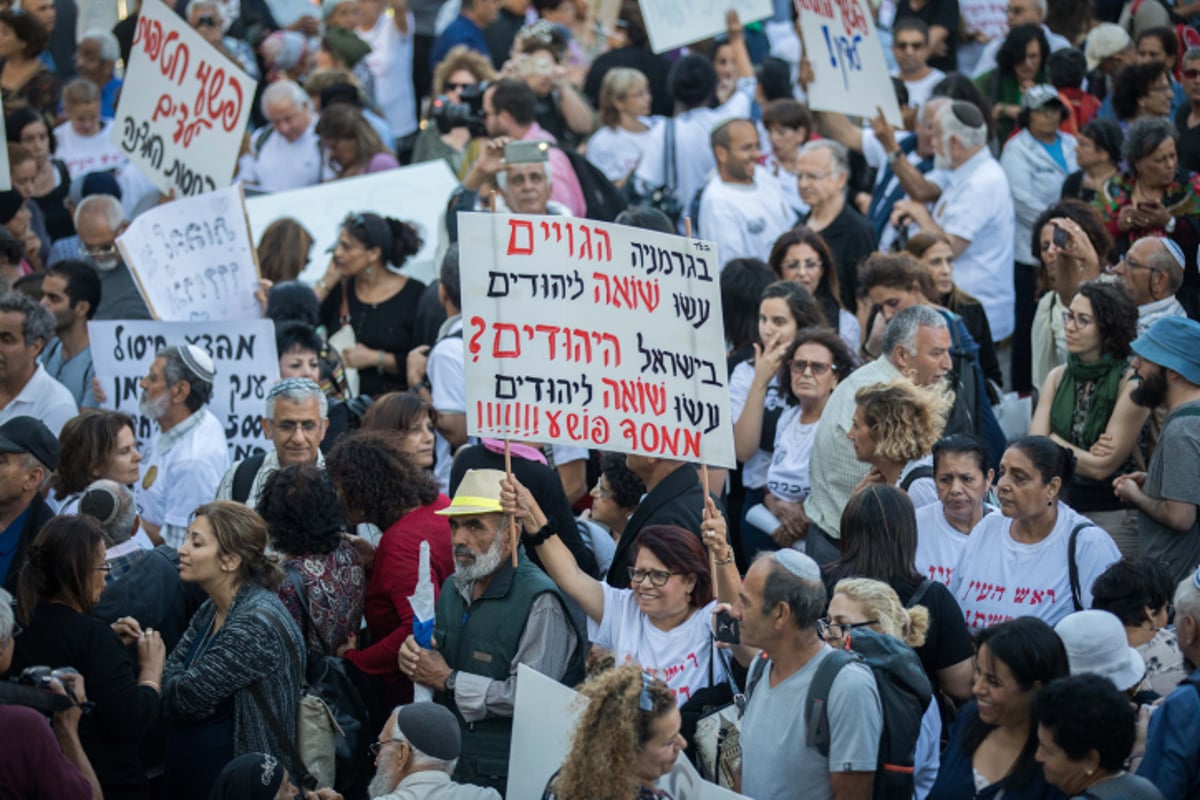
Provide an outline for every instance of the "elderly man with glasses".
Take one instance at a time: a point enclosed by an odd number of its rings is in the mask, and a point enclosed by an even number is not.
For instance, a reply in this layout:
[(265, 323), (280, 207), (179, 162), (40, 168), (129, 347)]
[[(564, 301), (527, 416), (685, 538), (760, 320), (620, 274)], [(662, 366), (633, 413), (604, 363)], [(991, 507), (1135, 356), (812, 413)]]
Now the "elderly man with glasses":
[(370, 751), (376, 763), (376, 772), (367, 790), (372, 800), (499, 800), (500, 794), (494, 789), (455, 783), (451, 778), (462, 749), (462, 738), (457, 721), (450, 711), (435, 703), (420, 702), (394, 709)]
[(1138, 334), (1143, 336), (1158, 319), (1188, 316), (1175, 295), (1182, 283), (1185, 263), (1183, 252), (1177, 243), (1170, 239), (1157, 237), (1144, 237), (1134, 243), (1113, 269), (1114, 273), (1120, 277), (1128, 294), (1138, 307)]
[(114, 240), (128, 227), (121, 201), (112, 195), (99, 194), (85, 197), (76, 208), (74, 220), (81, 245), (79, 255), (96, 269), (101, 282), (101, 300), (93, 319), (98, 320), (115, 320), (152, 319), (149, 310), (137, 287), (129, 267), (124, 262)]

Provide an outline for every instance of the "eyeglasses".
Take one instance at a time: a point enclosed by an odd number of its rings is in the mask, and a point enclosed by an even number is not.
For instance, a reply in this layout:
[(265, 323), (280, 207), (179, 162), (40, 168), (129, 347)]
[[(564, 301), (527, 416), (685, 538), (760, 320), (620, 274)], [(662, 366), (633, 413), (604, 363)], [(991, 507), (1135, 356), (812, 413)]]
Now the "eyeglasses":
[(1181, 70), (1181, 76), (1185, 79), (1190, 80), (1194, 80), (1200, 77), (1200, 69), (1192, 68)]
[(830, 621), (828, 618), (822, 618), (817, 621), (819, 635), (823, 638), (845, 638), (848, 633), (855, 629), (872, 625), (877, 624), (878, 620), (872, 620), (856, 623), (838, 623)]
[(802, 172), (797, 174), (796, 177), (797, 181), (816, 182), (827, 178), (831, 176), (832, 172), (820, 173), (806, 173)]
[(898, 50), (914, 50), (914, 51), (922, 49), (926, 46), (924, 42), (894, 42), (893, 47)]
[(312, 433), (319, 429), (319, 422), (311, 420), (306, 420), (299, 422), (292, 420), (286, 420), (274, 423), (274, 427), (282, 433), (290, 435), (295, 433), (298, 428), (306, 433)]
[(647, 570), (634, 567), (628, 567), (627, 569), (630, 582), (634, 584), (639, 584), (648, 578), (653, 586), (660, 587), (664, 586), (669, 580), (671, 576), (676, 575), (681, 573), (660, 570)]
[(445, 84), (445, 91), (464, 91), (472, 88), (476, 86), (476, 83), (463, 83), (449, 82)]
[(1124, 263), (1129, 269), (1144, 269), (1153, 273), (1158, 271), (1158, 268), (1148, 265), (1142, 264), (1130, 258), (1127, 256), (1122, 256), (1119, 263)]
[(368, 751), (372, 759), (377, 758), (384, 745), (392, 743), (404, 743), (405, 740), (389, 739), (384, 741), (378, 741), (374, 742), (369, 746)]
[(817, 271), (821, 269), (823, 265), (818, 259), (807, 259), (802, 261), (798, 260), (789, 261), (783, 265), (783, 269), (790, 271), (802, 269), (806, 271)]
[(1070, 310), (1062, 311), (1062, 317), (1064, 326), (1071, 326), (1082, 329), (1090, 325), (1094, 322), (1094, 318), (1088, 315), (1076, 314)]
[(821, 377), (827, 374), (832, 369), (832, 365), (828, 363), (796, 359), (788, 363), (789, 369), (793, 375), (801, 375), (808, 371), (815, 377)]
[(78, 251), (81, 255), (95, 259), (104, 259), (113, 257), (118, 254), (118, 249), (114, 242), (110, 244), (96, 247), (92, 247), (80, 246)]

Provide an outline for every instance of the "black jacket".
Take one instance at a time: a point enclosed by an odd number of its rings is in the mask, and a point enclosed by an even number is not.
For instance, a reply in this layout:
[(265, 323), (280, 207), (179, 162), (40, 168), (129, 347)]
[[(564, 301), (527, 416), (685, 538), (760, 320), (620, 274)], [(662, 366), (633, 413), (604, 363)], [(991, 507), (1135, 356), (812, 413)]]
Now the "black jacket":
[(3, 581), (3, 588), (15, 596), (18, 576), (25, 561), (27, 549), (43, 526), (55, 515), (45, 502), (40, 494), (35, 494), (28, 507), (29, 513), (22, 529), (17, 547), (9, 566), (8, 572)]

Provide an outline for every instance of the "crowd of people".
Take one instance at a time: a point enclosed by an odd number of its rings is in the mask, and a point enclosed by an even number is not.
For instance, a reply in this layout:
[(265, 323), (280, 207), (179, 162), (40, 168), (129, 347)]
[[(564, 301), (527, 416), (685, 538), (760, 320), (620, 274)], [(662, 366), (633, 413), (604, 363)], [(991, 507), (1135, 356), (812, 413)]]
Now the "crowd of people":
[[(467, 798), (504, 797), (516, 772), (519, 666), (579, 691), (577, 729), (546, 762), (539, 795), (556, 800), (670, 800), (662, 779), (688, 759), (703, 778), (753, 798), (1119, 798), (1179, 800), (1200, 791), (1200, 277), (1200, 49), (1192, 6), (1108, 0), (900, 0), (875, 12), (904, 126), (808, 107), (814, 71), (799, 42), (796, 3), (776, 0), (772, 17), (746, 26), (731, 10), (721, 36), (654, 54), (640, 3), (566, 0), (180, 0), (179, 18), (259, 83), (235, 178), (253, 192), (278, 192), (441, 160), (459, 181), (436, 231), (362, 208), (330, 222), (337, 241), (327, 255), (312, 252), (317, 235), (289, 216), (274, 220), (258, 241), (264, 314), (274, 323), (280, 376), (262, 403), (263, 452), (233, 460), (211, 402), (223, 363), (195, 344), (159, 348), (139, 386), (141, 421), (110, 409), (90, 351), (88, 322), (152, 317), (117, 238), (140, 212), (168, 202), (110, 139), (139, 13), (89, 29), (73, 0), (16, 0), (0, 9), (0, 77), (12, 188), (0, 195), (0, 676), (0, 798)], [(585, 217), (716, 243), (736, 470), (649, 455), (469, 436), (463, 333), (459, 214), (497, 212)], [(427, 242), (437, 243), (436, 271), (427, 282), (410, 269)]]

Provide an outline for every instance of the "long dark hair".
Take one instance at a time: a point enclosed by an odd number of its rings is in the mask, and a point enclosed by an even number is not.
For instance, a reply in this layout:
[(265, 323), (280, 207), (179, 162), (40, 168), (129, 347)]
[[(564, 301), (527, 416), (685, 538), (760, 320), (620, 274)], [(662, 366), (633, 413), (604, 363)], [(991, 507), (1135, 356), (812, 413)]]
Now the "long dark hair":
[(893, 587), (921, 580), (915, 565), (917, 530), (914, 505), (906, 492), (891, 485), (871, 485), (852, 495), (842, 514), (840, 528), (841, 556), (826, 568), (826, 584), (832, 588), (842, 578), (861, 577), (882, 581)]
[(97, 550), (103, 550), (105, 543), (104, 535), (98, 522), (86, 515), (55, 517), (45, 524), (35, 538), (26, 555), (26, 561), (19, 575), (17, 588), (18, 602), (18, 616), (23, 624), (28, 624), (34, 609), (39, 602), (53, 600), (66, 601), (87, 614), (92, 608), (91, 582), (93, 577)]
[(843, 308), (840, 298), (840, 285), (836, 267), (831, 251), (820, 234), (802, 225), (782, 234), (775, 242), (768, 257), (768, 265), (780, 280), (783, 280), (782, 269), (783, 262), (790, 247), (803, 244), (812, 248), (816, 253), (822, 265), (822, 274), (813, 297), (820, 306), (828, 324), (836, 329), (839, 319), (839, 312)]
[[(1026, 692), (1047, 686), (1051, 681), (1069, 675), (1069, 664), (1064, 645), (1052, 628), (1046, 622), (1034, 617), (1019, 617), (979, 631), (976, 637), (976, 653), (986, 644), (993, 659), (1004, 663), (1021, 689)], [(1004, 789), (1021, 789), (1030, 782), (1040, 769), (1035, 759), (1035, 753), (1038, 745), (1037, 728), (1031, 719), (1028, 737), (1020, 755), (1008, 774), (1001, 782)], [(976, 713), (967, 720), (962, 748), (971, 756), (996, 726), (982, 722)]]
[(760, 303), (768, 299), (783, 299), (788, 307), (789, 313), (799, 329), (809, 327), (830, 327), (820, 307), (806, 288), (796, 281), (778, 281), (771, 284), (763, 291)]

